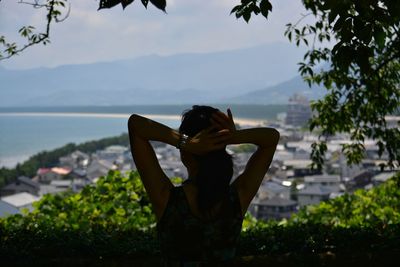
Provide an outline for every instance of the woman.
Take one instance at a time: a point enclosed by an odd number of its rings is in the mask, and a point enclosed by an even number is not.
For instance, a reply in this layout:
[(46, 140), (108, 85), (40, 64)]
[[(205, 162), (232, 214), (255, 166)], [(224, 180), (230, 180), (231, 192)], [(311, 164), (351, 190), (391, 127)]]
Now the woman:
[[(272, 128), (257, 128), (236, 130), (231, 111), (227, 109), (227, 114), (208, 106), (195, 106), (190, 110), (184, 113), (179, 131), (135, 114), (129, 118), (128, 124), (132, 155), (143, 183), (153, 207), (157, 222), (158, 235), (161, 247), (161, 253), (168, 266), (198, 266), (210, 264), (227, 264), (234, 258), (236, 244), (239, 236), (244, 215), (251, 201), (256, 193), (271, 162), (279, 139), (279, 132)], [(188, 178), (181, 186), (175, 187), (164, 173), (160, 166), (154, 151), (149, 142), (151, 140), (163, 142), (176, 147), (180, 150), (181, 159), (188, 172)], [(232, 159), (225, 149), (228, 144), (252, 143), (259, 147), (253, 154), (247, 163), (245, 170), (232, 183), (233, 168)]]

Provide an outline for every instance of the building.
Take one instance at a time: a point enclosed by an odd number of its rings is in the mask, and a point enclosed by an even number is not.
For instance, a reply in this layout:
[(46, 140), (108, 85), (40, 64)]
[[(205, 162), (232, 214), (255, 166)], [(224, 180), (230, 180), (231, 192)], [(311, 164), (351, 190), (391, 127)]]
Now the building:
[(296, 177), (303, 177), (309, 175), (317, 174), (321, 174), (321, 171), (317, 169), (313, 169), (313, 171), (310, 167), (312, 162), (310, 159), (294, 159), (290, 160), (284, 160), (283, 163), (283, 167), (282, 169), (286, 171), (288, 173), (286, 178), (291, 178), (291, 176)]
[(309, 205), (319, 204), (320, 202), (328, 200), (332, 191), (322, 186), (312, 186), (310, 187), (306, 187), (298, 191), (297, 195), (297, 199), (300, 207), (303, 207)]
[(289, 102), (287, 112), (286, 119), (285, 121), (287, 125), (295, 126), (297, 127), (301, 127), (305, 125), (311, 117), (312, 114), (311, 111), (310, 105), (308, 99), (302, 95), (298, 94), (296, 94), (289, 98)]
[(312, 187), (316, 186), (319, 187), (323, 187), (331, 192), (338, 192), (344, 190), (341, 186), (341, 180), (339, 175), (332, 175), (323, 174), (323, 175), (304, 176), (304, 183), (306, 188), (308, 187)]
[(373, 185), (377, 186), (385, 182), (395, 175), (397, 173), (395, 172), (382, 172), (372, 177), (372, 180), (371, 178)]
[(304, 187), (298, 191), (297, 196), (300, 208), (301, 207), (308, 205), (318, 204), (322, 201), (328, 200), (331, 196), (335, 195), (339, 195), (339, 193), (345, 191), (344, 185), (341, 183), (341, 179), (339, 175), (330, 175), (325, 174), (321, 175), (305, 176), (304, 179)]
[(123, 163), (125, 158), (126, 153), (128, 150), (128, 148), (123, 146), (115, 145), (114, 145), (106, 147), (104, 150), (98, 151), (97, 150), (96, 155), (97, 159), (102, 160), (106, 160), (113, 163)]
[(79, 168), (83, 169), (87, 167), (89, 163), (90, 159), (89, 155), (78, 150), (77, 150), (67, 156), (59, 158), (60, 166), (64, 166), (69, 167), (73, 169), (77, 169)]
[(263, 182), (258, 191), (257, 195), (259, 199), (264, 199), (278, 197), (286, 199), (290, 199), (291, 190), (290, 186), (284, 186), (281, 181), (280, 183), (279, 183), (275, 181), (265, 181), (267, 182)]
[(348, 183), (346, 185), (348, 191), (354, 191), (358, 189), (362, 189), (363, 188), (372, 182), (373, 172), (371, 171), (365, 170), (361, 170), (363, 171), (360, 171), (355, 175), (349, 179)]
[(87, 169), (87, 178), (91, 179), (92, 180), (99, 177), (107, 175), (110, 170), (116, 170), (117, 168), (117, 166), (111, 162), (107, 160), (97, 159), (93, 160), (92, 160)]
[(70, 168), (66, 167), (54, 167), (52, 168), (39, 168), (37, 172), (38, 178), (39, 178), (39, 182), (42, 183), (48, 184), (53, 180), (59, 180), (66, 176), (70, 174), (72, 170)]
[(16, 181), (3, 187), (0, 192), (0, 196), (5, 196), (12, 195), (18, 193), (25, 192), (38, 196), (39, 194), (40, 188), (40, 184), (31, 180), (29, 177), (21, 176), (19, 176), (16, 180)]
[(8, 203), (2, 200), (0, 200), (0, 218), (8, 216), (14, 214), (20, 213), (19, 209)]
[(10, 205), (16, 209), (18, 209), (18, 213), (22, 213), (22, 209), (27, 209), (30, 211), (34, 210), (32, 206), (33, 202), (38, 201), (40, 198), (36, 196), (26, 192), (21, 192), (23, 193), (19, 193), (4, 197), (1, 198), (1, 201), (3, 201)]
[(290, 217), (293, 213), (297, 211), (297, 202), (289, 199), (282, 198), (278, 196), (276, 196), (269, 199), (262, 200), (252, 203), (250, 209), (254, 216), (258, 219), (268, 220), (272, 219), (279, 220), (286, 218), (286, 219)]

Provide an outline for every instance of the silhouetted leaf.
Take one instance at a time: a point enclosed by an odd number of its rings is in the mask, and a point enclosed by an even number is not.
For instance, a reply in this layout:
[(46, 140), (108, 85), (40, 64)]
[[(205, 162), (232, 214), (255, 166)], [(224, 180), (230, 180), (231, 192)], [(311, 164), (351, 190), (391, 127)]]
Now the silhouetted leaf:
[(248, 23), (251, 17), (251, 11), (248, 9), (246, 9), (242, 14), (244, 20)]
[(141, 0), (142, 4), (147, 8), (147, 7), (149, 0)]
[(166, 4), (166, 0), (150, 0), (151, 3), (159, 9), (163, 10), (165, 13)]
[(260, 9), (262, 14), (266, 19), (268, 16), (269, 11), (272, 11), (272, 6), (270, 2), (268, 1), (270, 0), (262, 0), (260, 4)]
[(115, 6), (120, 3), (121, 3), (121, 0), (100, 0), (99, 5), (99, 6), (98, 10), (106, 8), (111, 8)]
[(123, 8), (124, 9), (135, 0), (122, 0), (121, 3), (121, 4)]
[(385, 44), (386, 34), (381, 27), (376, 27), (374, 31), (374, 39), (377, 44), (379, 48), (383, 48)]

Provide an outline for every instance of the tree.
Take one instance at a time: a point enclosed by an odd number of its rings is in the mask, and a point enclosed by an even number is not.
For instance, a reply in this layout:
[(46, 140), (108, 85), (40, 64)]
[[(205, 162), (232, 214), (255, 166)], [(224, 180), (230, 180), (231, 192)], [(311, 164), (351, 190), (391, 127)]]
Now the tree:
[[(312, 109), (317, 112), (310, 121), (309, 126), (311, 131), (320, 127), (320, 141), (312, 143), (312, 153), (313, 167), (321, 169), (324, 162), (324, 155), (327, 149), (327, 139), (337, 133), (350, 133), (351, 144), (341, 145), (349, 164), (358, 163), (363, 159), (365, 150), (364, 143), (365, 138), (370, 138), (377, 141), (380, 157), (385, 151), (389, 154), (387, 166), (392, 167), (400, 163), (400, 132), (398, 127), (392, 128), (387, 127), (385, 116), (399, 112), (400, 94), (400, 41), (399, 37), (400, 25), (400, 2), (395, 0), (367, 0), (363, 1), (335, 0), (303, 0), (303, 4), (309, 13), (301, 17), (299, 21), (294, 24), (287, 24), (286, 36), (298, 46), (302, 42), (310, 48), (304, 57), (304, 61), (299, 63), (299, 71), (307, 83), (323, 85), (328, 91), (324, 98), (312, 103)], [(252, 14), (256, 15), (260, 13), (267, 18), (268, 12), (273, 9), (268, 0), (242, 0), (240, 4), (232, 9), (237, 18), (241, 17), (248, 23)], [(306, 16), (312, 16), (316, 19), (314, 24), (301, 24)], [(333, 48), (329, 47), (334, 44)]]
[[(286, 35), (290, 40), (294, 39), (297, 45), (302, 42), (309, 46), (309, 51), (305, 54), (304, 62), (300, 63), (299, 72), (309, 84), (322, 84), (328, 91), (323, 99), (312, 103), (312, 109), (317, 111), (317, 115), (313, 117), (310, 123), (310, 131), (318, 127), (322, 130), (322, 140), (313, 144), (312, 159), (319, 169), (323, 163), (323, 155), (326, 150), (326, 139), (337, 133), (349, 133), (352, 143), (342, 145), (342, 150), (345, 154), (349, 163), (359, 163), (363, 157), (365, 137), (377, 141), (380, 157), (386, 151), (388, 155), (388, 166), (393, 167), (400, 162), (400, 132), (398, 127), (388, 128), (386, 124), (385, 116), (399, 112), (400, 94), (400, 41), (399, 37), (400, 23), (400, 2), (393, 0), (373, 0), (359, 1), (337, 0), (323, 0), (315, 1), (305, 0), (304, 5), (316, 19), (314, 25), (306, 24), (300, 26), (301, 20), (293, 25), (288, 23)], [(322, 62), (327, 62), (330, 67), (316, 71), (316, 67)], [(329, 49), (328, 42), (333, 39), (334, 47)]]
[[(346, 133), (350, 135), (351, 143), (342, 145), (342, 149), (350, 164), (361, 162), (365, 153), (364, 140), (370, 138), (376, 141), (379, 148), (379, 156), (387, 153), (388, 161), (384, 166), (393, 167), (400, 164), (400, 132), (398, 127), (391, 128), (387, 127), (385, 116), (399, 112), (400, 94), (400, 41), (399, 37), (400, 23), (400, 2), (396, 0), (303, 0), (304, 6), (309, 13), (304, 15), (294, 24), (288, 23), (285, 35), (298, 46), (302, 42), (310, 48), (304, 56), (304, 61), (299, 63), (299, 72), (310, 86), (314, 84), (324, 85), (328, 92), (323, 99), (313, 102), (311, 107), (316, 113), (308, 124), (311, 131), (319, 129), (319, 141), (312, 144), (312, 167), (322, 169), (328, 138), (338, 133)], [(10, 56), (14, 55), (32, 44), (48, 42), (50, 23), (61, 15), (60, 11), (54, 7), (64, 7), (66, 0), (53, 1), (48, 0), (42, 5), (48, 9), (46, 34), (33, 35), (30, 26), (25, 27), (20, 30), (21, 35), (27, 37), (30, 42), (19, 50), (12, 44), (6, 43), (4, 36), (0, 36), (0, 43), (7, 48), (5, 52)], [(242, 0), (230, 11), (238, 18), (242, 18), (248, 23), (253, 15), (263, 15), (266, 19), (273, 8), (269, 0)], [(116, 7), (119, 3), (124, 8), (131, 4), (134, 0), (100, 0), (99, 9)], [(165, 12), (166, 0), (140, 0), (146, 8), (149, 2)], [(315, 17), (315, 23), (311, 24), (303, 23), (308, 16)], [(35, 0), (33, 6), (39, 6), (39, 0)]]

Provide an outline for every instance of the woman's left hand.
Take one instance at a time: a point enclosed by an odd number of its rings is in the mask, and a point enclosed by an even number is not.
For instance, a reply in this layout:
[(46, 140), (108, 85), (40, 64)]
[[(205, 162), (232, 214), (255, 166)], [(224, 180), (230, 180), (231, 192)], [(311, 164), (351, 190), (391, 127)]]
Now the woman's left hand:
[(198, 155), (202, 155), (212, 151), (218, 150), (223, 148), (226, 146), (231, 134), (228, 130), (224, 129), (220, 130), (216, 132), (216, 127), (212, 126), (200, 132), (189, 140), (183, 149), (191, 153)]

